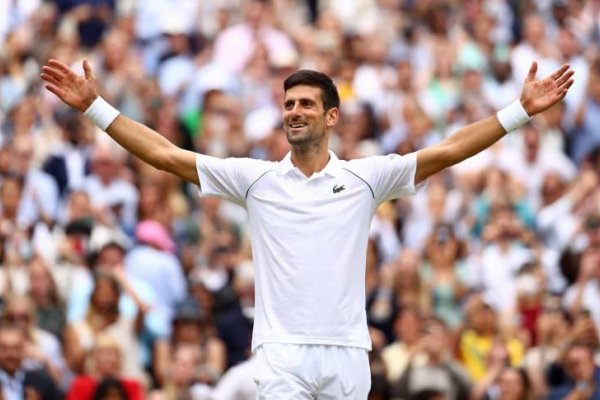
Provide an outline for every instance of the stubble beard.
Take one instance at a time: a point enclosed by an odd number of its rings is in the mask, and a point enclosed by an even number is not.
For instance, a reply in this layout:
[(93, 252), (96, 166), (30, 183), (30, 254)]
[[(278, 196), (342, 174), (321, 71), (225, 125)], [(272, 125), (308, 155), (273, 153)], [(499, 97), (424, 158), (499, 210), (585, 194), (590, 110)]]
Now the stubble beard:
[(304, 153), (309, 151), (312, 149), (321, 147), (321, 145), (325, 137), (325, 133), (318, 134), (311, 130), (299, 135), (295, 136), (291, 134), (287, 129), (286, 131), (286, 137), (288, 142), (292, 148), (295, 152)]

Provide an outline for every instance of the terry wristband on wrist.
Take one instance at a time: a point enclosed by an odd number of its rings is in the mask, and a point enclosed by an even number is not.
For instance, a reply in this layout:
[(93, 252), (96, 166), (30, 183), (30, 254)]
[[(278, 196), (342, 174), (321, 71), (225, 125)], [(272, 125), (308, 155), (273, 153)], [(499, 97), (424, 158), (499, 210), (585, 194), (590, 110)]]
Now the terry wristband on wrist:
[(121, 113), (102, 98), (103, 97), (98, 96), (83, 114), (89, 117), (101, 130), (105, 131), (110, 125), (117, 117)]
[(506, 132), (510, 132), (522, 126), (530, 120), (531, 118), (527, 113), (523, 107), (519, 99), (517, 99), (507, 106), (497, 112), (497, 117), (500, 123)]

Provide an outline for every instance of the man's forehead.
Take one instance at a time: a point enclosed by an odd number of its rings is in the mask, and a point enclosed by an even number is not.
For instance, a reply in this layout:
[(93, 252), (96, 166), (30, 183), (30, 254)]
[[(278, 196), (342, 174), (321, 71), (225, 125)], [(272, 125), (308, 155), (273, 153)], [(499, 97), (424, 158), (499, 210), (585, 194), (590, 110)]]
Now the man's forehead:
[(321, 100), (321, 92), (320, 88), (314, 86), (302, 85), (297, 85), (292, 87), (285, 92), (284, 100), (295, 100), (304, 98), (306, 99)]

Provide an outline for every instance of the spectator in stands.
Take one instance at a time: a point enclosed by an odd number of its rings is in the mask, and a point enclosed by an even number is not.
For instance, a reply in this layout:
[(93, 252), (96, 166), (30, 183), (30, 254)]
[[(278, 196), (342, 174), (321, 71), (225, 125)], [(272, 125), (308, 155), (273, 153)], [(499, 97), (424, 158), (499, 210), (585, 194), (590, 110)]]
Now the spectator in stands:
[(136, 214), (138, 199), (138, 191), (133, 185), (123, 177), (123, 166), (125, 159), (125, 154), (113, 148), (110, 144), (100, 143), (95, 146), (90, 157), (91, 174), (86, 177), (84, 183), (84, 189), (88, 194), (92, 202), (92, 206), (97, 216), (103, 216), (104, 220), (96, 221), (111, 226), (119, 226), (126, 232), (133, 232), (137, 221)]
[(144, 389), (142, 385), (139, 381), (125, 377), (122, 373), (124, 361), (121, 346), (119, 343), (119, 338), (106, 334), (100, 334), (96, 340), (89, 356), (89, 368), (82, 374), (75, 377), (71, 385), (67, 394), (67, 400), (94, 400), (98, 398), (98, 393), (103, 391), (103, 384), (108, 380), (114, 380), (120, 384), (125, 395), (124, 399), (129, 400), (140, 400), (144, 398)]
[(0, 393), (3, 399), (22, 399), (59, 400), (63, 398), (62, 394), (57, 385), (44, 369), (38, 369), (28, 370), (24, 367), (23, 362), (25, 358), (26, 346), (26, 339), (25, 335), (21, 329), (3, 321), (0, 325)]
[(225, 345), (221, 339), (216, 336), (216, 330), (214, 326), (205, 314), (206, 310), (200, 309), (195, 299), (189, 298), (179, 304), (173, 319), (173, 330), (169, 340), (160, 340), (156, 342), (154, 350), (154, 369), (158, 382), (163, 384), (168, 381), (173, 364), (177, 362), (175, 357), (180, 346), (193, 346), (198, 350), (194, 364), (196, 366), (194, 379), (205, 384), (214, 385), (226, 369), (227, 357)]
[[(451, 356), (450, 336), (446, 326), (442, 320), (434, 318), (430, 318), (423, 323), (421, 336), (418, 344), (410, 351), (408, 364), (399, 380), (393, 383), (391, 389), (391, 398), (412, 398), (417, 393), (423, 390), (435, 390), (443, 393), (445, 399), (465, 399), (469, 397), (471, 390), (471, 381), (465, 369), (456, 361)], [(421, 353), (425, 355), (426, 362), (417, 362), (414, 357)]]
[(169, 232), (161, 223), (153, 220), (146, 220), (138, 223), (135, 232), (137, 243), (127, 254), (124, 261), (126, 275), (130, 279), (143, 282), (151, 288), (155, 294), (155, 304), (165, 310), (167, 321), (173, 317), (177, 303), (186, 297), (188, 290), (185, 275), (179, 259), (175, 256), (176, 245), (173, 241)]
[(87, 312), (84, 319), (69, 323), (65, 329), (64, 340), (65, 357), (69, 367), (74, 374), (81, 374), (85, 372), (89, 361), (87, 355), (94, 346), (97, 337), (101, 334), (110, 334), (118, 337), (123, 355), (123, 376), (144, 381), (145, 375), (142, 369), (139, 342), (137, 338), (143, 324), (143, 318), (147, 308), (132, 290), (129, 295), (139, 300), (138, 314), (135, 320), (121, 314), (118, 303), (122, 288), (130, 288), (124, 280), (123, 276), (113, 270), (111, 274), (100, 270), (94, 275), (94, 287)]
[(562, 362), (562, 367), (566, 375), (566, 381), (561, 385), (551, 390), (548, 396), (548, 400), (555, 400), (568, 398), (573, 399), (592, 400), (600, 397), (600, 368), (594, 362), (593, 353), (592, 349), (587, 346), (575, 343), (571, 345), (566, 349)]
[(36, 324), (36, 318), (33, 301), (29, 297), (22, 295), (14, 295), (6, 298), (2, 316), (2, 320), (22, 330), (24, 334), (24, 350), (21, 367), (27, 370), (33, 370), (41, 368), (45, 369), (59, 387), (66, 388), (70, 378), (63, 354), (61, 343), (57, 338), (49, 332), (39, 328)]
[[(459, 338), (459, 354), (473, 381), (478, 383), (487, 378), (492, 382), (496, 377), (489, 378), (493, 372), (499, 370), (499, 366), (505, 362), (517, 366), (521, 364), (524, 356), (525, 347), (519, 340), (500, 331), (498, 313), (484, 299), (482, 295), (478, 294), (470, 297), (466, 305), (466, 319), (464, 329)], [(494, 370), (489, 369), (491, 363), (495, 366)]]
[(39, 257), (35, 257), (30, 263), (28, 268), (29, 276), (29, 295), (36, 311), (35, 323), (38, 327), (51, 333), (61, 341), (66, 319), (64, 303), (59, 294), (55, 278), (45, 261)]

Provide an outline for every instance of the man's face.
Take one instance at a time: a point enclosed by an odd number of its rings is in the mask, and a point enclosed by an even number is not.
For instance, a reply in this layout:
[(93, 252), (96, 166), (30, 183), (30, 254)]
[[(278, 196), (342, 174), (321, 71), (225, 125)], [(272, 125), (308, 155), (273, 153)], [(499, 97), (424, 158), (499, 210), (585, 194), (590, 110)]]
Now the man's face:
[(589, 349), (582, 347), (573, 347), (567, 354), (564, 362), (566, 371), (570, 378), (575, 381), (586, 381), (592, 378), (594, 371), (594, 362)]
[(5, 329), (0, 332), (0, 369), (6, 371), (9, 375), (13, 374), (20, 368), (24, 354), (24, 338), (22, 333), (15, 329)]
[(285, 94), (283, 115), (284, 125), (284, 130), (289, 143), (293, 146), (301, 146), (322, 141), (326, 136), (327, 129), (333, 127), (337, 121), (338, 111), (336, 107), (325, 112), (320, 88), (302, 85), (291, 87)]

